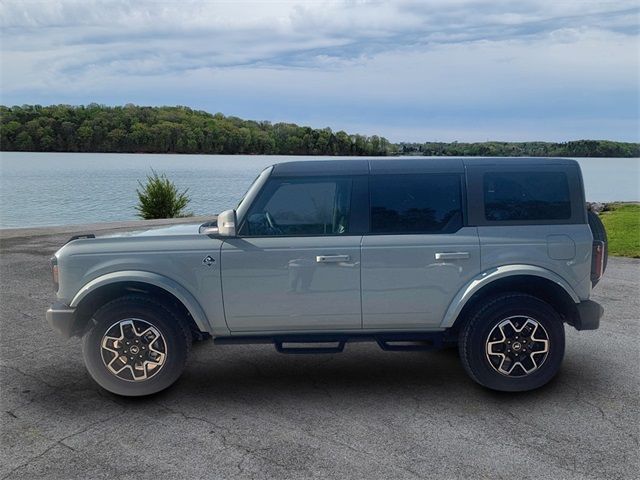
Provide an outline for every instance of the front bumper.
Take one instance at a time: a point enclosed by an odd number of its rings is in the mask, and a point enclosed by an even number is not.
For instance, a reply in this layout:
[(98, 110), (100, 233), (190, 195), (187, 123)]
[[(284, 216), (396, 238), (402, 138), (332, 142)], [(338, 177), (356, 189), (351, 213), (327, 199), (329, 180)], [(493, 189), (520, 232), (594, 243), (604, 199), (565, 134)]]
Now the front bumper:
[(70, 337), (74, 334), (75, 318), (76, 309), (68, 306), (66, 304), (59, 302), (55, 302), (46, 312), (46, 319), (50, 326), (66, 338)]
[(576, 304), (577, 312), (573, 326), (578, 330), (594, 330), (599, 328), (600, 319), (603, 315), (604, 309), (601, 305), (594, 301), (590, 300), (586, 300)]

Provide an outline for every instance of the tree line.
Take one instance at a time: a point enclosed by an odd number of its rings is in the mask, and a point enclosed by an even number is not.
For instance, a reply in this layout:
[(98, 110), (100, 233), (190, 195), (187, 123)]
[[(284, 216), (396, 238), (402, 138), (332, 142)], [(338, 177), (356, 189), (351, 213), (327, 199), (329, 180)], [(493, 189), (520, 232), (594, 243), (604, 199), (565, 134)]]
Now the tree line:
[(11, 107), (0, 106), (1, 137), (0, 148), (6, 151), (158, 153), (253, 154), (308, 155), (388, 155), (392, 153), (392, 145), (384, 137), (347, 134), (343, 131), (333, 132), (330, 128), (318, 129), (287, 123), (258, 122), (220, 114), (213, 114), (184, 107), (147, 107), (130, 105), (114, 107), (91, 104), (86, 106), (55, 105), (51, 106), (28, 105)]
[(560, 143), (548, 142), (515, 142), (449, 143), (437, 142), (415, 143), (400, 143), (396, 145), (396, 152), (401, 155), (448, 156), (511, 156), (516, 157), (521, 156), (544, 157), (640, 157), (640, 143), (633, 143), (602, 140), (578, 140)]
[(0, 150), (8, 151), (84, 152), (242, 154), (379, 156), (392, 155), (465, 156), (548, 156), (571, 157), (640, 157), (640, 144), (597, 140), (580, 140), (561, 143), (543, 142), (496, 142), (462, 143), (455, 142), (391, 143), (384, 137), (350, 134), (343, 131), (334, 132), (329, 128), (320, 129), (288, 123), (245, 120), (219, 113), (213, 114), (184, 107), (149, 107), (130, 105), (112, 107), (95, 104), (84, 106), (54, 105), (49, 106), (29, 105), (8, 107), (0, 106)]

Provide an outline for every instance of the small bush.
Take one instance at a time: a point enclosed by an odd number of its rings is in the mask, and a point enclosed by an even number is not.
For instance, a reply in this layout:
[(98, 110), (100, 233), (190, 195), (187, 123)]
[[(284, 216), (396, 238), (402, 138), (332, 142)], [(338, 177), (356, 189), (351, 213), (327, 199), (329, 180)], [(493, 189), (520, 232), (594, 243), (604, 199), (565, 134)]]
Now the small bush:
[(175, 184), (168, 179), (164, 173), (160, 175), (152, 169), (152, 174), (147, 176), (147, 180), (145, 184), (138, 181), (140, 188), (136, 190), (139, 201), (138, 205), (135, 207), (138, 212), (138, 216), (144, 219), (156, 219), (173, 218), (191, 216), (193, 213), (185, 213), (184, 210), (190, 201), (190, 197), (187, 194), (188, 188), (181, 192), (179, 192)]

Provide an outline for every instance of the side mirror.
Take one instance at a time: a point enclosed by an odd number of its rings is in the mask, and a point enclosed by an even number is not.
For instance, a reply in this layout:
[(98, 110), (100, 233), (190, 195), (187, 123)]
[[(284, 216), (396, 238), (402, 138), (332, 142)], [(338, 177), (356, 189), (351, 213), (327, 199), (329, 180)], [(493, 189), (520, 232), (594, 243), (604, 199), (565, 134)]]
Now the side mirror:
[(199, 228), (199, 234), (213, 235), (217, 235), (218, 233), (217, 220), (217, 216), (216, 215), (216, 219), (203, 223)]
[(236, 211), (232, 209), (223, 212), (218, 215), (217, 222), (218, 235), (228, 237), (232, 237), (236, 236), (236, 222), (237, 224)]

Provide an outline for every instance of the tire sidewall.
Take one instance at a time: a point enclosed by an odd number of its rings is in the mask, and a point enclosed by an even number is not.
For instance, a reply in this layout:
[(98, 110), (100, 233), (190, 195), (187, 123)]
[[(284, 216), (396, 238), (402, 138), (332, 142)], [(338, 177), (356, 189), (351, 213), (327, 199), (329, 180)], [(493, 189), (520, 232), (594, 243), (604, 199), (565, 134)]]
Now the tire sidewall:
[[(548, 304), (533, 297), (522, 295), (517, 295), (496, 300), (471, 320), (467, 334), (464, 339), (464, 353), (467, 357), (467, 365), (475, 379), (481, 384), (489, 388), (502, 391), (523, 391), (535, 389), (549, 382), (555, 375), (559, 369), (564, 356), (565, 344), (564, 325), (557, 312)], [(549, 352), (544, 362), (537, 370), (530, 374), (522, 377), (509, 377), (500, 373), (493, 368), (486, 355), (486, 342), (490, 333), (499, 322), (511, 316), (528, 316), (539, 322), (546, 331), (549, 337)]]
[[(137, 396), (153, 394), (167, 388), (176, 381), (182, 372), (188, 352), (187, 339), (179, 320), (167, 309), (155, 302), (134, 298), (127, 300), (116, 300), (102, 307), (94, 316), (91, 321), (94, 325), (83, 338), (82, 349), (86, 367), (92, 378), (101, 386), (112, 393), (128, 396)], [(165, 362), (161, 369), (152, 377), (147, 380), (138, 382), (124, 380), (119, 378), (109, 371), (103, 361), (101, 353), (101, 342), (105, 333), (116, 323), (127, 318), (135, 318), (143, 320), (157, 328), (164, 338), (166, 345), (167, 353)]]

